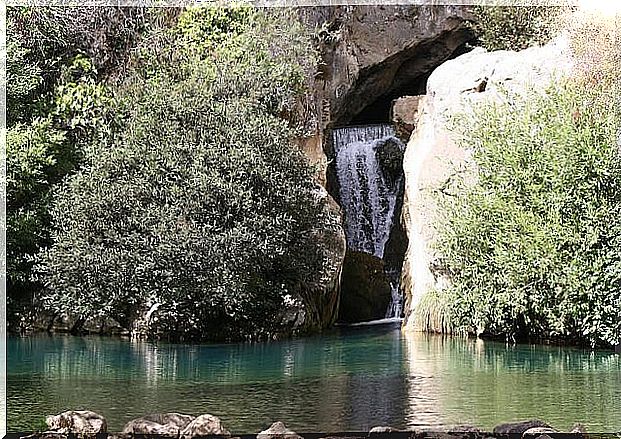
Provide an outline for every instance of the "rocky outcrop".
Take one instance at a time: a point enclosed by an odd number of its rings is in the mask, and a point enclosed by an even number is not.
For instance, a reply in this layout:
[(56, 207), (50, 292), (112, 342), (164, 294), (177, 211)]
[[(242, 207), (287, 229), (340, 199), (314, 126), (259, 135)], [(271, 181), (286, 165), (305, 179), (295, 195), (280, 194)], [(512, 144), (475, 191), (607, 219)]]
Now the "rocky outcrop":
[(531, 88), (542, 89), (549, 83), (555, 72), (569, 71), (572, 65), (567, 42), (563, 39), (558, 39), (546, 46), (530, 48), (519, 52), (502, 51), (488, 52), (479, 48), (444, 63), (433, 72), (428, 79), (427, 94), (418, 105), (421, 114), (414, 132), (407, 146), (404, 159), (405, 184), (404, 221), (409, 239), (409, 243), (402, 274), (402, 285), (406, 298), (404, 329), (420, 329), (414, 318), (414, 311), (422, 296), (431, 289), (440, 290), (445, 288), (449, 280), (439, 268), (439, 250), (434, 248), (436, 213), (440, 198), (451, 195), (453, 179), (459, 174), (467, 181), (473, 175), (469, 149), (457, 144), (448, 127), (449, 118), (472, 107), (497, 99), (504, 99), (505, 93), (521, 93)]
[(287, 428), (285, 424), (280, 421), (275, 422), (267, 429), (257, 434), (257, 439), (303, 439), (297, 433)]
[(389, 281), (384, 269), (384, 263), (381, 259), (366, 253), (351, 251), (347, 250), (343, 267), (341, 299), (339, 310), (339, 321), (348, 323), (369, 321), (384, 318), (391, 299), (391, 289)]
[(107, 423), (104, 417), (94, 412), (86, 410), (79, 410), (75, 411), (68, 411), (55, 415), (46, 416), (46, 423), (50, 430), (46, 433), (66, 434), (73, 433), (80, 435), (90, 435), (107, 432)]
[(141, 417), (128, 422), (124, 427), (122, 431), (122, 435), (126, 435), (131, 434), (167, 436), (177, 437), (181, 431), (187, 427), (195, 418), (194, 416), (175, 413), (166, 413), (162, 414), (154, 414)]

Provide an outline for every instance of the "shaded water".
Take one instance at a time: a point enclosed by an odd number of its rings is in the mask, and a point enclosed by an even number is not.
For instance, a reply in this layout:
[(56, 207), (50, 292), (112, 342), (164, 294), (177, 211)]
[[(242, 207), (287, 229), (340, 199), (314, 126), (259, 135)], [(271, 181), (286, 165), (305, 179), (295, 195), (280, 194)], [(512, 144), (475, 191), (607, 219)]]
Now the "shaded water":
[(326, 335), (295, 340), (253, 344), (209, 345), (156, 344), (100, 337), (38, 336), (8, 339), (8, 431), (28, 430), (39, 425), (43, 416), (69, 409), (89, 409), (101, 413), (108, 419), (110, 431), (118, 431), (130, 419), (149, 413), (174, 411), (193, 414), (210, 413), (219, 416), (233, 433), (254, 433), (266, 427), (273, 421), (281, 420), (297, 432), (366, 430), (376, 425), (405, 427), (468, 423), (489, 429), (499, 422), (532, 417), (541, 418), (558, 428), (568, 428), (575, 422), (583, 422), (591, 432), (621, 430), (621, 360), (618, 354), (607, 352), (592, 353), (576, 349), (527, 345), (508, 347), (500, 343), (416, 334), (402, 334), (397, 324), (343, 329)]

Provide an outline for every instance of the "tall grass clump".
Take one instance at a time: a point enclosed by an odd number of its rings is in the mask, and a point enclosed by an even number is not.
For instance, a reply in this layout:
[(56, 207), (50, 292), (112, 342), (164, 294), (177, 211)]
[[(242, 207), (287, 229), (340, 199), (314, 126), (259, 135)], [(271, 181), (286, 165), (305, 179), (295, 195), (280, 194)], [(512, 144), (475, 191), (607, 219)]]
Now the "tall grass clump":
[(451, 317), (451, 309), (447, 301), (447, 295), (435, 290), (431, 290), (423, 295), (416, 307), (415, 312), (415, 320), (418, 330), (435, 333), (450, 334), (457, 332), (453, 324), (453, 320)]

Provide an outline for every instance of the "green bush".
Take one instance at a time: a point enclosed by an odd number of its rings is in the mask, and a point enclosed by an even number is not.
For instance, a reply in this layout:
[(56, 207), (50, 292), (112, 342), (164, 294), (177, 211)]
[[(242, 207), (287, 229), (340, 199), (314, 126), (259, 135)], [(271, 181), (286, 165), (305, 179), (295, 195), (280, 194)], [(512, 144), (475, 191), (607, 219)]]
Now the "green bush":
[(29, 326), (41, 286), (33, 280), (31, 271), (34, 258), (41, 248), (50, 244), (48, 207), (50, 189), (78, 166), (83, 158), (83, 149), (95, 133), (100, 139), (107, 135), (104, 111), (109, 92), (102, 82), (104, 77), (123, 64), (128, 47), (135, 42), (141, 30), (147, 23), (144, 8), (34, 7), (8, 7), (7, 12), (7, 289), (8, 321), (10, 328)]
[(497, 50), (520, 50), (537, 45), (544, 45), (554, 37), (560, 28), (560, 18), (568, 11), (568, 7), (552, 6), (473, 6), (472, 11), (475, 18), (470, 24), (481, 45), (490, 51)]
[[(110, 316), (130, 329), (148, 309), (152, 311), (147, 330), (149, 334), (228, 340), (273, 334), (283, 329), (277, 316), (286, 300), (323, 271), (326, 257), (316, 238), (325, 228), (337, 226), (339, 220), (328, 215), (313, 179), (313, 171), (300, 150), (291, 144), (294, 132), (280, 116), (289, 109), (303, 88), (303, 64), (315, 62), (310, 40), (292, 17), (277, 17), (255, 10), (219, 12), (188, 10), (178, 18), (180, 25), (157, 37), (158, 43), (139, 48), (133, 71), (117, 87), (112, 107), (116, 110), (110, 141), (94, 143), (88, 150), (87, 165), (57, 190), (52, 211), (54, 245), (42, 254), (39, 270), (47, 289), (46, 306), (54, 311), (78, 313), (83, 316)], [(234, 38), (203, 43), (203, 38), (178, 38), (188, 32), (210, 35), (210, 26), (235, 30)]]
[(477, 183), (464, 186), (462, 193), (446, 204), (446, 217), (442, 227), (439, 247), (444, 255), (444, 264), (451, 274), (453, 286), (447, 293), (447, 303), (451, 304), (454, 325), (468, 332), (484, 332), (514, 339), (530, 337), (561, 339), (593, 345), (614, 345), (621, 341), (621, 150), (619, 142), (619, 111), (610, 105), (615, 99), (615, 89), (605, 87), (585, 88), (574, 82), (563, 81), (551, 87), (545, 95), (533, 95), (486, 107), (470, 116), (464, 116), (463, 145), (474, 149)]

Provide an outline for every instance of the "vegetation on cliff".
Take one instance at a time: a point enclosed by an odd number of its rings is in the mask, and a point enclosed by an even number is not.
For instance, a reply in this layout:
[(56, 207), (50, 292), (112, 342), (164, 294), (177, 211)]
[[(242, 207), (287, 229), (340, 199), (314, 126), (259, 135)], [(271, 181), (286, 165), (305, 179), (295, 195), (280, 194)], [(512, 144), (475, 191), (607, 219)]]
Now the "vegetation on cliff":
[(548, 89), (508, 95), (502, 101), (487, 105), (461, 117), (459, 132), (462, 146), (473, 149), (474, 183), (464, 181), (461, 193), (446, 202), (438, 247), (444, 255), (443, 263), (451, 278), (452, 285), (435, 306), (450, 317), (449, 330), (505, 336), (509, 339), (539, 338), (562, 340), (594, 346), (614, 346), (621, 342), (621, 167), (619, 135), (621, 115), (617, 104), (619, 50), (614, 23), (603, 16), (576, 15), (566, 28), (574, 58), (572, 76), (556, 79)]
[(566, 6), (494, 6), (486, 5), (484, 6), (473, 6), (471, 10), (474, 18), (469, 24), (477, 37), (480, 45), (491, 51), (498, 50), (520, 50), (537, 45), (543, 45), (550, 41), (557, 33), (560, 26), (561, 18), (570, 8)]

